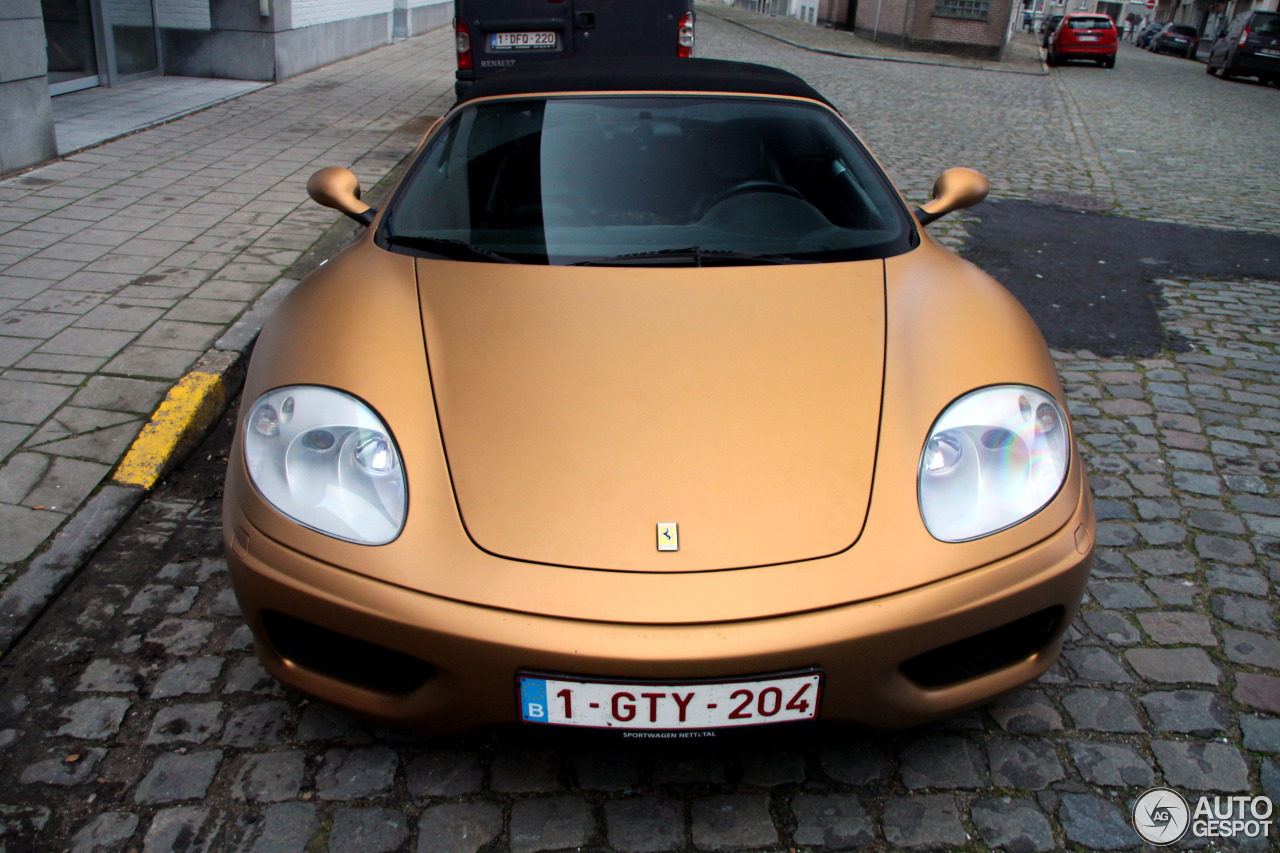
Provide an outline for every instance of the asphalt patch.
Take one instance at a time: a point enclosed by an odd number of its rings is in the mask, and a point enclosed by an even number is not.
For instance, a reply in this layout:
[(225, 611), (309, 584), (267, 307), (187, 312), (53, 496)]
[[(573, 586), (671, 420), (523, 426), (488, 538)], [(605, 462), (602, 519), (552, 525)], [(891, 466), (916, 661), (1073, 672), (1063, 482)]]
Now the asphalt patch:
[(1029, 201), (986, 202), (971, 211), (981, 219), (961, 254), (1003, 283), (1031, 313), (1051, 347), (1069, 350), (1086, 349), (1102, 356), (1155, 356), (1166, 350), (1185, 351), (1188, 344), (1162, 326), (1158, 313), (1161, 303), (1157, 279), (1242, 280), (1280, 280), (1280, 236), (1242, 231), (1229, 231), (1139, 220)]

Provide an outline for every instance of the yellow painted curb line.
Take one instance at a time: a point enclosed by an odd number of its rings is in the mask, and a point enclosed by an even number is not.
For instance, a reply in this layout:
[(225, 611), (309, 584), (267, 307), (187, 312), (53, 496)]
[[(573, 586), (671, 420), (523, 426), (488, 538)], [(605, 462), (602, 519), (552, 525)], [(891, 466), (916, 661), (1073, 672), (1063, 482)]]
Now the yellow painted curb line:
[[(227, 370), (232, 364), (205, 365), (205, 358), (172, 388), (133, 443), (115, 472), (113, 479), (117, 484), (151, 489), (165, 472), (167, 468), (189, 445), (199, 438), (212, 421), (222, 413), (228, 397)], [(226, 358), (214, 358), (214, 362), (226, 362)]]

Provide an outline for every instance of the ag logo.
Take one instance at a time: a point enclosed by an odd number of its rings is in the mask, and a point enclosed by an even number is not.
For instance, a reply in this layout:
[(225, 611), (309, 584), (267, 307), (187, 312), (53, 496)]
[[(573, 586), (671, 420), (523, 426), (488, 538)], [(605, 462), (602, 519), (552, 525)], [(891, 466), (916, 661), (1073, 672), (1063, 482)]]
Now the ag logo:
[(1164, 787), (1149, 789), (1139, 797), (1133, 806), (1132, 821), (1136, 830), (1145, 841), (1158, 846), (1168, 845), (1179, 841), (1187, 831), (1189, 825), (1190, 809), (1185, 799), (1176, 791)]

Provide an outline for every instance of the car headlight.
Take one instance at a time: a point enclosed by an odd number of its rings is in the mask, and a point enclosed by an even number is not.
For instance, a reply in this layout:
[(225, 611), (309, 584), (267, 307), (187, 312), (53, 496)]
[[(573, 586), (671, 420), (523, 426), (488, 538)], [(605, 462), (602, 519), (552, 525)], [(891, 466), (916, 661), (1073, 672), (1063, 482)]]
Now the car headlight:
[(1056, 495), (1066, 478), (1070, 453), (1069, 427), (1064, 412), (1053, 397), (1032, 387), (1011, 385), (990, 387), (968, 393), (948, 406), (934, 423), (921, 454), (918, 476), (918, 492), (921, 515), (930, 534), (941, 541), (958, 542), (974, 539), (1008, 528), (1035, 514)]
[(271, 391), (254, 401), (245, 420), (243, 446), (248, 473), (255, 488), (275, 509), (301, 524), (333, 537), (363, 544), (380, 545), (395, 540), (403, 526), (406, 512), (406, 483), (397, 448), (386, 426), (365, 404), (345, 393), (314, 386), (290, 386)]

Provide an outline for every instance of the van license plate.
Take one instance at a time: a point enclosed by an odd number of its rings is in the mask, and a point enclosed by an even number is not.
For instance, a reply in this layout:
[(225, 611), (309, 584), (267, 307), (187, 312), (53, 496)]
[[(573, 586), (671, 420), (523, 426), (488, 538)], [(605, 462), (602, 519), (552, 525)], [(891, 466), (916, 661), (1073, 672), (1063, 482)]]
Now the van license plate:
[(557, 48), (557, 34), (553, 32), (503, 32), (490, 34), (490, 50), (525, 50), (553, 49)]
[(517, 680), (518, 699), (523, 722), (632, 731), (701, 730), (814, 720), (818, 715), (823, 675), (818, 670), (717, 682), (614, 682), (581, 680), (565, 676), (520, 675)]

